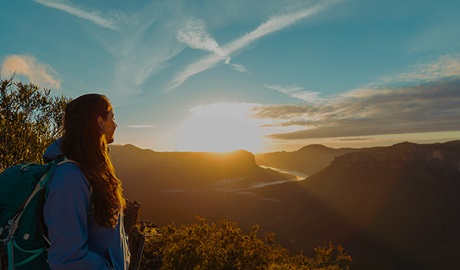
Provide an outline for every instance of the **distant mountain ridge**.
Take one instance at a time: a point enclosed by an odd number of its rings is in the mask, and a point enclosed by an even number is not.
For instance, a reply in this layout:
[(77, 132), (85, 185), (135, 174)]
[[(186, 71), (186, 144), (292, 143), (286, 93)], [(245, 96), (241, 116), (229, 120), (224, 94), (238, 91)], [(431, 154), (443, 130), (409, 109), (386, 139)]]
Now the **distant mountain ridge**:
[(353, 269), (407, 269), (453, 269), (457, 267), (457, 259), (460, 255), (460, 140), (452, 142), (422, 145), (406, 142), (387, 147), (375, 147), (339, 156), (328, 167), (304, 181), (296, 183), (286, 183), (277, 187), (264, 187), (257, 192), (263, 197), (282, 198), (285, 207), (292, 211), (291, 215), (283, 215), (281, 209), (271, 211), (281, 216), (279, 224), (271, 224), (274, 231), (283, 229), (296, 236), (297, 241), (307, 241), (319, 243), (327, 239), (340, 242), (346, 246), (355, 257)]
[[(255, 162), (254, 154), (242, 150), (224, 154), (201, 152), (157, 152), (150, 150), (144, 150), (131, 145), (120, 146), (115, 144), (111, 149), (112, 160), (118, 177), (123, 181), (124, 195), (128, 198), (139, 201), (142, 205), (141, 218), (148, 219), (158, 225), (164, 225), (174, 222), (178, 223), (193, 221), (195, 216), (200, 213), (208, 213), (216, 199), (222, 199), (229, 190), (239, 190), (249, 188), (255, 184), (285, 181), (296, 178), (292, 175), (281, 173), (272, 170), (259, 167)], [(215, 212), (219, 212), (219, 207), (216, 203)]]
[(111, 146), (111, 153), (114, 165), (117, 167), (117, 174), (121, 175), (138, 182), (148, 180), (155, 183), (158, 188), (170, 189), (183, 188), (190, 189), (214, 186), (225, 179), (240, 179), (240, 188), (246, 187), (244, 183), (257, 182), (266, 182), (290, 179), (294, 177), (292, 175), (280, 173), (272, 170), (259, 167), (255, 162), (255, 158), (253, 154), (247, 151), (242, 150), (226, 153), (194, 152), (158, 152), (140, 149), (132, 145), (127, 145), (123, 146)]
[(258, 154), (255, 155), (257, 164), (287, 170), (300, 172), (309, 175), (317, 173), (329, 165), (335, 157), (348, 153), (362, 150), (363, 149), (344, 148), (336, 149), (316, 144), (303, 147), (297, 151), (289, 152), (281, 151), (283, 152), (277, 152)]
[[(245, 151), (235, 152), (226, 159), (207, 153), (163, 153), (126, 147), (112, 147), (112, 155), (118, 176), (124, 181), (125, 194), (141, 203), (143, 216), (156, 224), (190, 222), (196, 214), (211, 220), (223, 218), (236, 221), (244, 228), (260, 223), (262, 229), (275, 232), (279, 241), (293, 251), (303, 250), (306, 254), (314, 247), (328, 242), (341, 243), (354, 258), (352, 269), (455, 269), (458, 265), (457, 259), (460, 255), (460, 173), (460, 140), (445, 143), (427, 144), (402, 143), (391, 146), (344, 150), (344, 154), (319, 146), (302, 148), (297, 152), (317, 150), (318, 155), (330, 151), (334, 156), (330, 163), (303, 181), (292, 181), (253, 189), (251, 183), (265, 177), (274, 184), (280, 176), (257, 166), (255, 156)], [(310, 166), (304, 158), (304, 167)]]

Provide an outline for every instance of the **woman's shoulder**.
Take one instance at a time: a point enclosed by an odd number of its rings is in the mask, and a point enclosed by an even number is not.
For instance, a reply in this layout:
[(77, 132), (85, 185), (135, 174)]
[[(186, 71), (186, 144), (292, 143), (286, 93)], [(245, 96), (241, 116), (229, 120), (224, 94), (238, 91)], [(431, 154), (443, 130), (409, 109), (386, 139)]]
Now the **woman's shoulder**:
[(77, 175), (81, 175), (84, 176), (84, 175), (78, 163), (75, 162), (69, 159), (64, 159), (64, 160), (58, 163), (55, 173), (63, 172), (67, 174)]
[(70, 161), (63, 161), (57, 166), (51, 181), (51, 187), (61, 186), (61, 185), (65, 186), (69, 188), (73, 187), (82, 186), (89, 188), (90, 185), (88, 179), (87, 179), (77, 163)]

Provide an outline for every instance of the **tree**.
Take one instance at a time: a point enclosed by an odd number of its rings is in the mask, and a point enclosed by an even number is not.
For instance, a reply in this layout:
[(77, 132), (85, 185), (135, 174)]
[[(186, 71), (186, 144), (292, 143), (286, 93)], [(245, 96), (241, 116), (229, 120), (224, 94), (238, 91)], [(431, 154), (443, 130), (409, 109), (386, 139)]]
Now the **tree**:
[(41, 163), (42, 159), (42, 155), (48, 145), (61, 136), (62, 132), (63, 111), (66, 105), (70, 100), (62, 95), (60, 96), (52, 96), (50, 89), (44, 89), (40, 90), (38, 86), (32, 83), (24, 84), (18, 81), (13, 81), (14, 76), (9, 79), (2, 79), (0, 82), (0, 172), (13, 165), (29, 162), (34, 162)]

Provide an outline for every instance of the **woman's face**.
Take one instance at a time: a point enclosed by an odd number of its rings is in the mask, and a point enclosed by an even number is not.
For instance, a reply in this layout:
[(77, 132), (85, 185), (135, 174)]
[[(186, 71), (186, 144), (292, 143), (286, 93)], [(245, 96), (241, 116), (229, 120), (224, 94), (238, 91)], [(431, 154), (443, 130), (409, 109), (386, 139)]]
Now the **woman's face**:
[(114, 141), (114, 133), (117, 126), (116, 122), (115, 121), (113, 110), (110, 110), (108, 114), (107, 115), (106, 119), (99, 117), (99, 122), (101, 129), (102, 133), (106, 136), (106, 139), (108, 143), (113, 143)]

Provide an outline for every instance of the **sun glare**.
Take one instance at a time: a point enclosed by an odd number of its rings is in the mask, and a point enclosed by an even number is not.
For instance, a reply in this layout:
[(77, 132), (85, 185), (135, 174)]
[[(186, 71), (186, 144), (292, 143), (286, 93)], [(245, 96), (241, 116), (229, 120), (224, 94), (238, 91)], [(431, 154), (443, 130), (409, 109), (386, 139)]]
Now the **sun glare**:
[(262, 143), (262, 134), (260, 129), (256, 122), (249, 117), (249, 112), (252, 105), (245, 103), (216, 103), (205, 106), (200, 106), (190, 109), (191, 116), (182, 123), (177, 139), (177, 147), (182, 151), (226, 152), (242, 149), (253, 152), (259, 151)]

